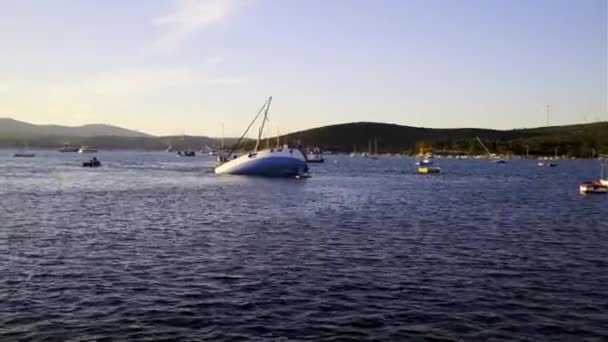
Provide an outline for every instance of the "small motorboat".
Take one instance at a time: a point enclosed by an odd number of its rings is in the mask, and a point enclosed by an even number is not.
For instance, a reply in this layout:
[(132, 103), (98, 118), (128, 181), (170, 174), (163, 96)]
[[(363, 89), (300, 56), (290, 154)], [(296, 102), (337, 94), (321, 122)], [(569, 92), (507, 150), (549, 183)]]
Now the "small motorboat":
[(416, 163), (418, 165), (418, 169), (417, 170), (419, 174), (436, 174), (441, 172), (441, 168), (435, 165), (434, 164), (434, 160), (432, 155), (429, 155), (424, 159)]
[(78, 153), (82, 154), (85, 153), (96, 153), (99, 151), (96, 149), (90, 148), (87, 146), (82, 146), (78, 151)]
[(83, 162), (82, 166), (85, 167), (99, 167), (101, 166), (101, 162), (96, 158), (94, 156), (94, 158), (86, 162)]
[(604, 194), (608, 193), (608, 186), (604, 185), (599, 181), (587, 181), (580, 184), (579, 189), (582, 195), (583, 194)]
[(306, 159), (308, 163), (323, 163), (325, 160), (323, 156), (320, 152), (311, 152), (306, 155)]
[(551, 167), (557, 167), (557, 163), (549, 163), (548, 166)]
[(220, 150), (212, 149), (208, 151), (208, 155), (211, 156), (221, 156), (226, 154), (224, 150)]
[(64, 153), (74, 153), (79, 152), (79, 148), (66, 143), (57, 151)]
[(418, 173), (421, 174), (437, 174), (441, 172), (441, 168), (437, 166), (429, 165), (425, 165), (427, 166), (419, 166), (418, 169)]
[(177, 152), (177, 156), (184, 157), (195, 157), (196, 155), (195, 151), (190, 151), (186, 150), (188, 151), (179, 151)]

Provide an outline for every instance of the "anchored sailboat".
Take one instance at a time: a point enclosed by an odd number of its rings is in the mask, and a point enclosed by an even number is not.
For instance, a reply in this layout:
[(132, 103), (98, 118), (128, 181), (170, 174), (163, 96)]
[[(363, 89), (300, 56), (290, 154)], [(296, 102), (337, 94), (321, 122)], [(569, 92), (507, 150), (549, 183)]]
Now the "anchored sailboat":
[(374, 140), (374, 153), (372, 154), (370, 150), (370, 159), (378, 159), (378, 146), (377, 137), (375, 137)]
[(608, 187), (608, 156), (599, 156), (602, 158), (601, 169), (601, 173), (599, 181), (601, 185)]
[[(271, 96), (264, 104), (248, 127), (229, 153), (223, 159), (221, 164), (215, 168), (215, 174), (222, 174), (251, 175), (275, 177), (303, 177), (308, 176), (308, 167), (306, 158), (299, 149), (290, 147), (286, 144), (282, 148), (272, 149), (268, 148), (263, 150), (259, 149), (265, 124), (268, 120), (268, 113), (272, 99)], [(249, 130), (263, 112), (263, 118), (254, 150), (237, 158), (231, 159), (234, 152)]]

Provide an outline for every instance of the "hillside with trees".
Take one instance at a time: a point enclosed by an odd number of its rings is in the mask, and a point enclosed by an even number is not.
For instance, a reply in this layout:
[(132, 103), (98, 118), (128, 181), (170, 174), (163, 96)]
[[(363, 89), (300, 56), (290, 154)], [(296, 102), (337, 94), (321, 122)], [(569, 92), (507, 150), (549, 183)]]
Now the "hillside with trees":
[(480, 137), (492, 152), (503, 154), (532, 155), (553, 155), (556, 150), (559, 155), (582, 157), (591, 157), (599, 153), (608, 154), (608, 122), (600, 122), (587, 124), (526, 129), (504, 130), (476, 129), (467, 128), (459, 129), (442, 129), (422, 128), (381, 123), (360, 122), (327, 126), (293, 133), (281, 137), (281, 141), (308, 146), (313, 146), (338, 152), (352, 152), (356, 146), (357, 151), (367, 151), (369, 144), (377, 140), (379, 153), (399, 153), (414, 154), (422, 148), (433, 149), (436, 153), (455, 154), (484, 154), (483, 150), (475, 138)]

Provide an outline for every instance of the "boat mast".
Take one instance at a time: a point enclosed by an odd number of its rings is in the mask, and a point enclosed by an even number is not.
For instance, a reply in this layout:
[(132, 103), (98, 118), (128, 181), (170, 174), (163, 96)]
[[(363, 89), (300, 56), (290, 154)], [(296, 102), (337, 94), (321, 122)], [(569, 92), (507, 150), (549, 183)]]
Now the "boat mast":
[(222, 152), (224, 149), (224, 123), (222, 123), (222, 132), (221, 147)]
[(257, 139), (255, 147), (254, 152), (257, 152), (259, 148), (262, 136), (262, 134), (265, 124), (268, 119), (267, 118), (269, 109), (272, 99), (272, 97), (270, 97), (267, 103), (264, 114), (264, 117), (262, 121), (262, 124), (259, 130), (258, 139)]
[(477, 140), (487, 153), (490, 157), (493, 157), (493, 155), (489, 150), (483, 143), (479, 137), (476, 137)]
[(378, 146), (377, 137), (375, 137), (374, 141), (375, 145), (375, 149), (374, 154), (377, 155), (378, 153)]
[(232, 147), (230, 151), (227, 155), (226, 159), (229, 159), (230, 157), (238, 147), (239, 145), (260, 115), (269, 104), (269, 100), (267, 100), (257, 113), (254, 118), (241, 136), (237, 141)]

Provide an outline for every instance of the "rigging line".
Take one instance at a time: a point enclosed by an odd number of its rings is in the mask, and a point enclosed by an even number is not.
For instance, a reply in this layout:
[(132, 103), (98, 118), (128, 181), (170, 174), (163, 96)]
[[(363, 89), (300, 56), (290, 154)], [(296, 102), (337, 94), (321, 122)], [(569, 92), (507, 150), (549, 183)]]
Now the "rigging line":
[(264, 110), (268, 104), (270, 100), (269, 98), (260, 109), (245, 131), (242, 135), (232, 147), (230, 151), (226, 157), (226, 160), (229, 160), (229, 158), (234, 152), (238, 147), (241, 142), (255, 122)]

